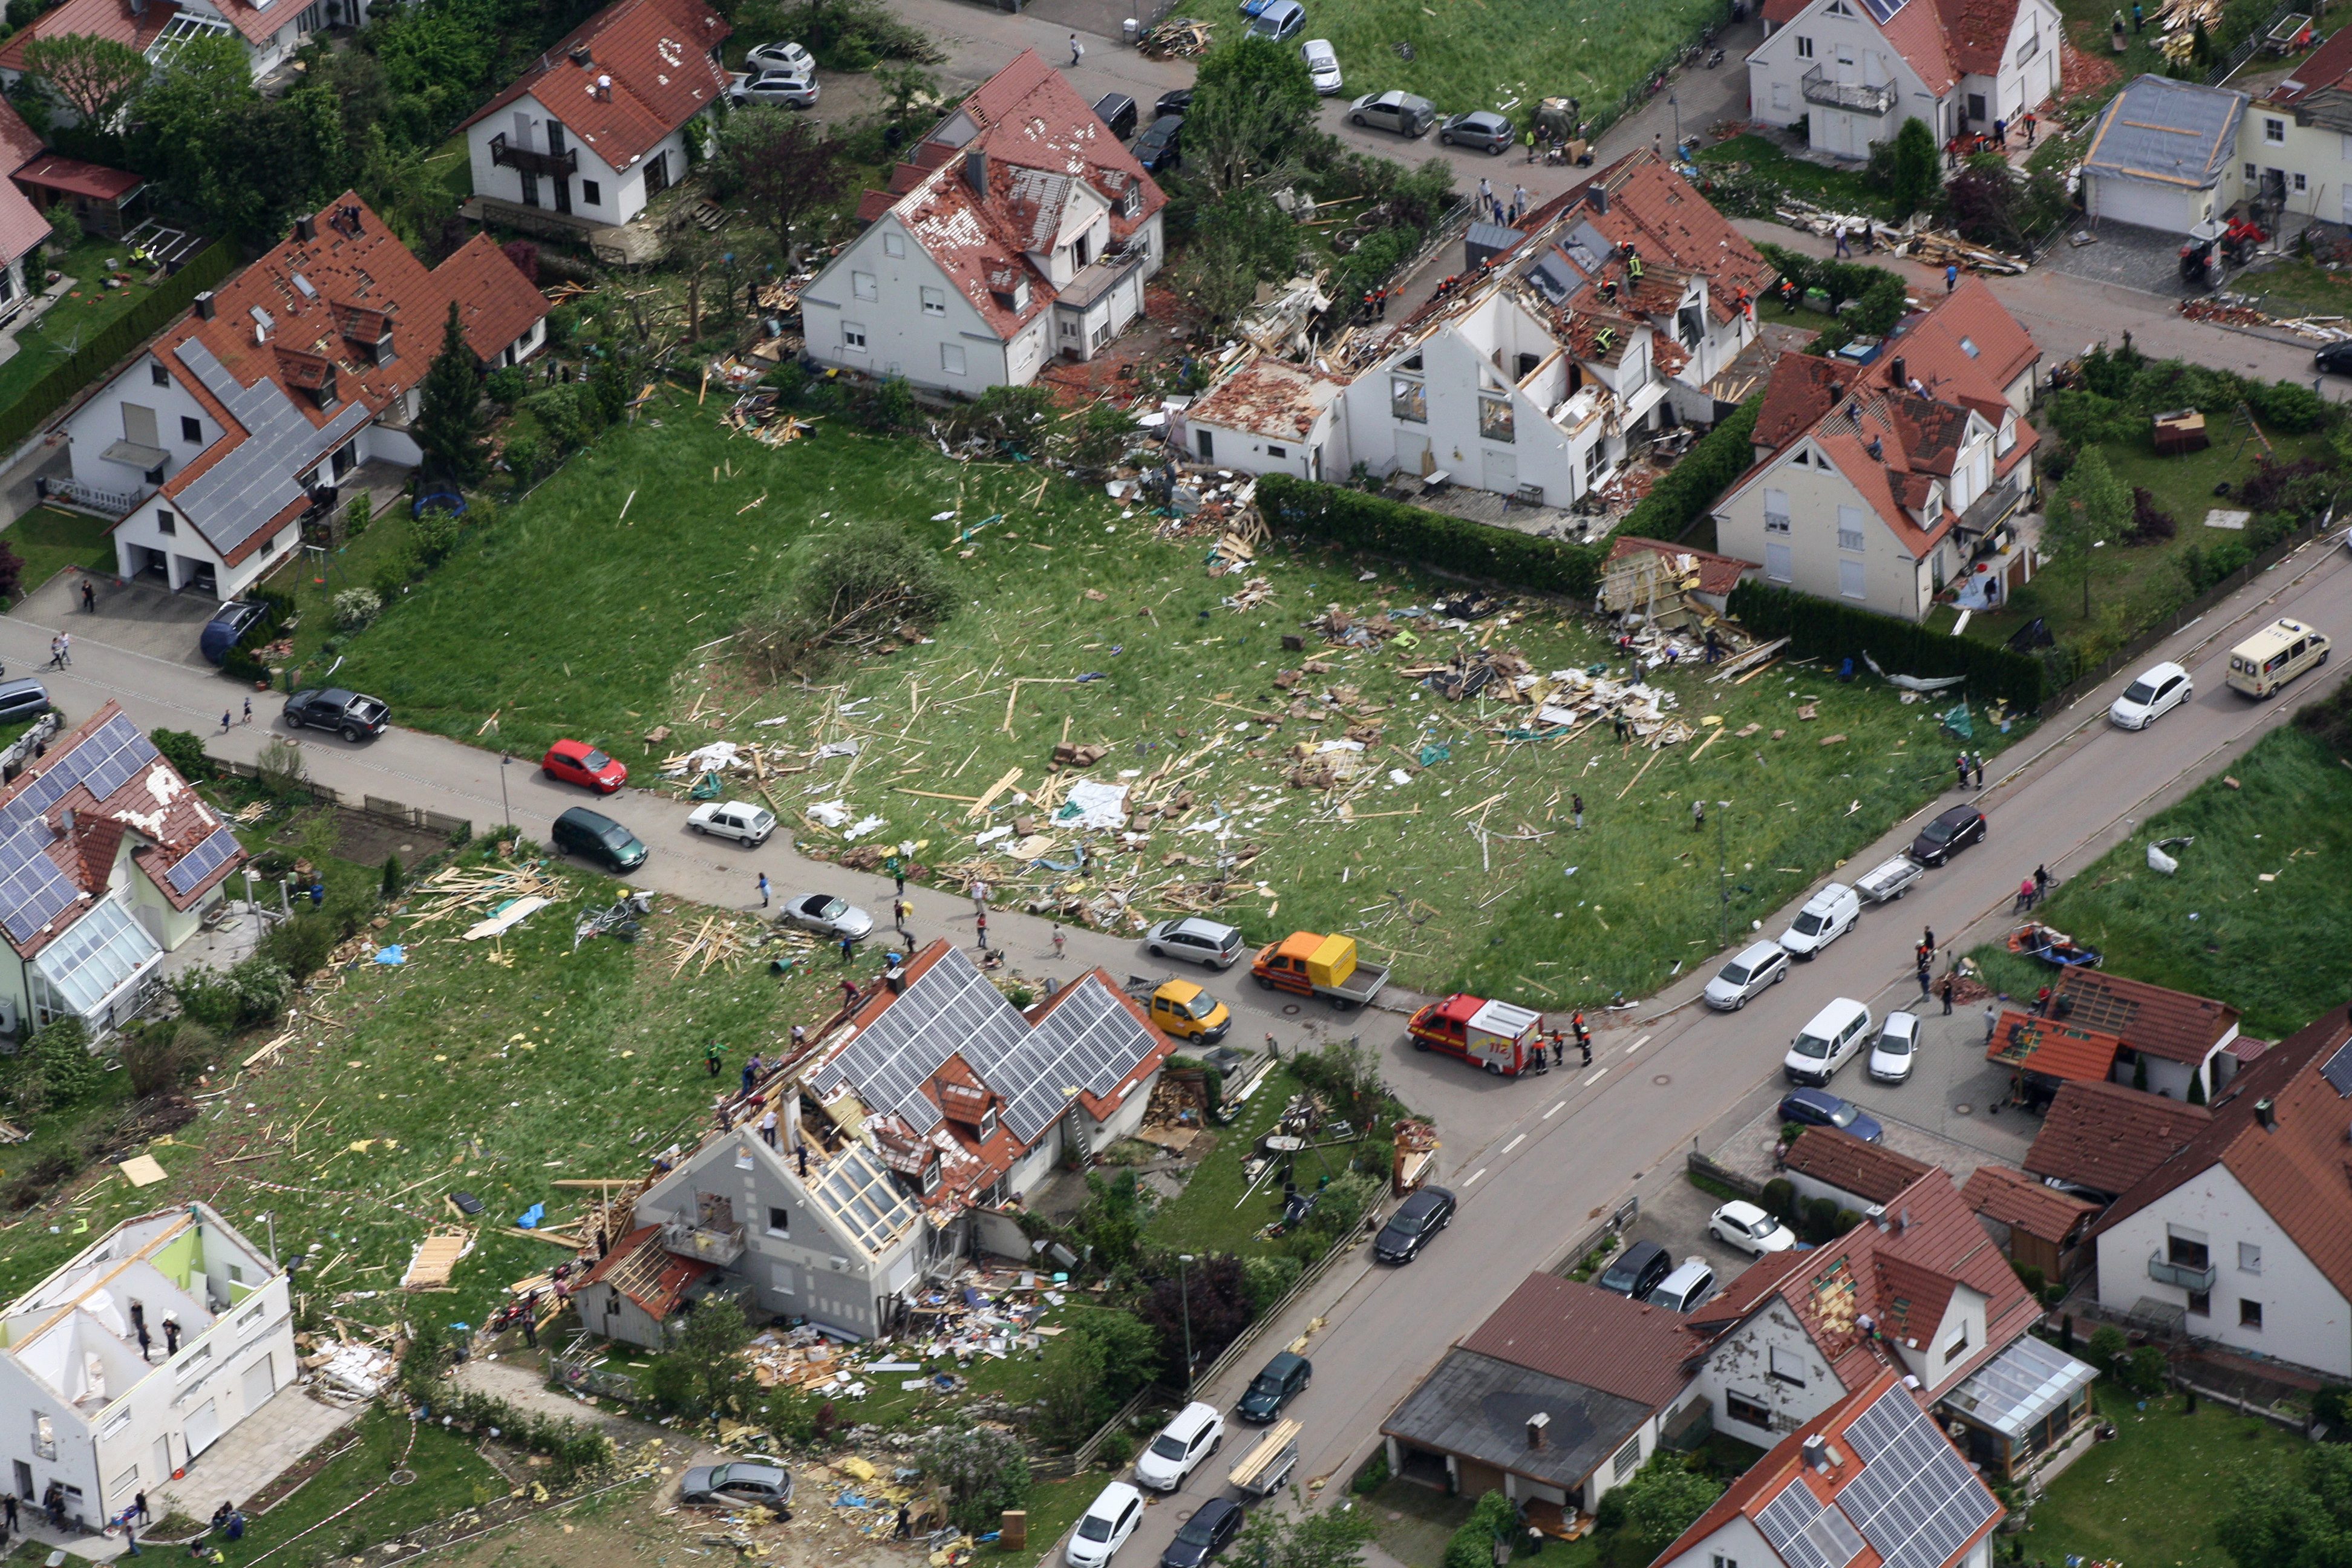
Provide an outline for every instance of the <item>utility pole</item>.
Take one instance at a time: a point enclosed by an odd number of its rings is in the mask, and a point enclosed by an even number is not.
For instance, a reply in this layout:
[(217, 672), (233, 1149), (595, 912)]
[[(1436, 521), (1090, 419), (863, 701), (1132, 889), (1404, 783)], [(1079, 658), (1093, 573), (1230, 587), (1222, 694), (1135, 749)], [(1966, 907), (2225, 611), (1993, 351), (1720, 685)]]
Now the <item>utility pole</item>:
[(1189, 1294), (1186, 1271), (1187, 1266), (1195, 1259), (1192, 1255), (1180, 1255), (1180, 1302), (1181, 1309), (1186, 1355), (1186, 1392), (1188, 1402), (1192, 1392), (1194, 1363), (1190, 1334), (1189, 1313)]
[(1726, 822), (1730, 803), (1718, 801), (1718, 894), (1720, 926), (1719, 946), (1728, 948), (1728, 936), (1727, 832)]

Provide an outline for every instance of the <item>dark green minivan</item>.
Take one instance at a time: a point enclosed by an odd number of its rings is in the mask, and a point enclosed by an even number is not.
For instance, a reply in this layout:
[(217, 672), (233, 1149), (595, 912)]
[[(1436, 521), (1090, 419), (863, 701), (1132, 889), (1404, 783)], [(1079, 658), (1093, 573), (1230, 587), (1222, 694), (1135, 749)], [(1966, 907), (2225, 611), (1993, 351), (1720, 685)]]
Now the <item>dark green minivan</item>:
[(639, 868), (646, 858), (646, 847), (625, 826), (597, 812), (583, 807), (567, 809), (554, 822), (551, 839), (557, 848), (600, 865), (615, 873), (628, 873)]

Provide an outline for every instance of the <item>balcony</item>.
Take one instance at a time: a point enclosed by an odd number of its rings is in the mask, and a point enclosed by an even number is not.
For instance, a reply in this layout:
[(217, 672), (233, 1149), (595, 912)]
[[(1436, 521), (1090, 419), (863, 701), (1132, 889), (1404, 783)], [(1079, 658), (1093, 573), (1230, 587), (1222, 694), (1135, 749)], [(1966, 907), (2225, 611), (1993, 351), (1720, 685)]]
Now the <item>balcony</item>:
[(1996, 483), (1969, 507), (1962, 515), (1959, 527), (1963, 535), (1980, 539), (1990, 534), (2017, 511), (2023, 499), (2023, 491), (2015, 474)]
[(511, 167), (530, 175), (565, 178), (576, 174), (578, 164), (576, 150), (568, 149), (559, 153), (541, 153), (509, 146), (505, 132), (499, 132), (491, 138), (490, 148), (494, 164)]
[(723, 1268), (732, 1264), (745, 1250), (745, 1229), (740, 1225), (728, 1229), (709, 1228), (677, 1220), (664, 1226), (662, 1244), (666, 1250), (679, 1257), (696, 1259)]
[(2210, 1264), (2200, 1266), (2168, 1260), (2160, 1254), (2151, 1255), (2148, 1264), (2148, 1274), (2151, 1280), (2174, 1286), (2194, 1293), (2209, 1293), (2216, 1283), (2218, 1269)]
[(1808, 103), (1879, 117), (1890, 114), (1898, 100), (1898, 89), (1893, 85), (1870, 86), (1835, 81), (1826, 76), (1823, 66), (1815, 65), (1801, 79), (1801, 94)]

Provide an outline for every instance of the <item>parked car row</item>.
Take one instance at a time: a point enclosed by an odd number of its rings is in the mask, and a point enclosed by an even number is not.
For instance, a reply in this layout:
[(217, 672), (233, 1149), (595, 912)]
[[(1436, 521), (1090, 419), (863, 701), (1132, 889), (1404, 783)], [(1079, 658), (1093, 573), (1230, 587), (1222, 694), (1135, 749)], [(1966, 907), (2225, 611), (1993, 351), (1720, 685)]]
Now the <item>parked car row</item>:
[(1643, 1240), (1631, 1243), (1615, 1258), (1594, 1282), (1599, 1289), (1685, 1313), (1694, 1311), (1717, 1293), (1717, 1275), (1702, 1258), (1691, 1257), (1677, 1265), (1669, 1251), (1656, 1241)]

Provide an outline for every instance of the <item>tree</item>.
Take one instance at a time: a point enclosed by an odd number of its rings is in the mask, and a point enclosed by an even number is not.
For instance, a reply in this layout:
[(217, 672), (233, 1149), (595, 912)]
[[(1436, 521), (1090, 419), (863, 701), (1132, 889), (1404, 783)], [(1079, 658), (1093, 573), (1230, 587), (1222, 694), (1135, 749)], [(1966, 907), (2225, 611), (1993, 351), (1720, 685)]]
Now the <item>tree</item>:
[(2352, 1560), (2352, 1447), (2332, 1443), (2312, 1445), (2305, 1450), (2299, 1476), (2273, 1468), (2242, 1468), (2230, 1483), (2231, 1510), (2219, 1520), (2215, 1533), (2223, 1550), (2240, 1568), (2342, 1568)]
[(442, 344), (425, 376), (415, 433), (432, 475), (464, 486), (478, 483), (487, 470), (484, 422), (480, 411), (480, 376), (476, 354), (465, 339), (457, 306), (453, 299), (446, 317)]
[(2054, 557), (2077, 563), (2082, 576), (2084, 613), (2087, 616), (2090, 610), (2089, 579), (2092, 551), (2121, 536), (2131, 524), (2133, 513), (2130, 493), (2115, 476), (2099, 447), (2087, 447), (2054, 492), (2046, 515), (2042, 540)]
[(1299, 156), (1301, 139), (1313, 124), (1318, 100), (1304, 61), (1295, 48), (1246, 32), (1214, 47), (1202, 59), (1184, 124), (1183, 145), (1186, 173), (1220, 197), (1257, 177), (1290, 165)]
[(1189, 1323), (1189, 1344), (1195, 1366), (1210, 1362), (1247, 1327), (1254, 1318), (1245, 1276), (1239, 1259), (1230, 1255), (1213, 1255), (1172, 1267), (1166, 1276), (1155, 1280), (1135, 1312), (1157, 1333), (1162, 1365), (1170, 1369), (1170, 1383), (1183, 1384)]
[(1290, 1519), (1269, 1508), (1254, 1511), (1231, 1552), (1231, 1561), (1253, 1568), (1361, 1568), (1365, 1546), (1375, 1531), (1367, 1511), (1360, 1510), (1318, 1510)]
[(940, 1426), (926, 1434), (913, 1453), (925, 1479), (948, 1489), (950, 1520), (969, 1533), (979, 1534), (992, 1529), (1005, 1510), (1025, 1508), (1033, 1484), (1029, 1463), (1019, 1438), (1009, 1432), (986, 1426)]
[[(772, 679), (823, 660), (837, 649), (864, 649), (899, 634), (900, 628), (927, 629), (945, 619), (954, 605), (956, 589), (935, 551), (917, 542), (894, 525), (877, 522), (828, 540), (802, 569), (785, 602), (755, 611), (744, 621), (741, 650), (756, 669)], [(1090, 1236), (1101, 1253), (1106, 1237)]]
[(846, 190), (846, 149), (835, 135), (777, 105), (752, 105), (731, 113), (721, 130), (715, 171), (724, 189), (748, 199), (755, 210), (762, 214), (781, 250), (789, 256), (796, 229), (808, 218), (827, 211), (839, 201)]
[[(1517, 1527), (1517, 1511), (1512, 1500), (1498, 1490), (1482, 1494), (1474, 1503), (1469, 1516), (1449, 1540), (1442, 1556), (1442, 1568), (1494, 1568), (1497, 1547)], [(1235, 1562), (1247, 1562), (1247, 1557), (1236, 1554)]]
[(670, 1386), (673, 1403), (696, 1414), (726, 1409), (744, 1374), (740, 1353), (751, 1336), (741, 1309), (730, 1296), (710, 1296), (701, 1300), (670, 1334), (670, 1345), (657, 1360), (668, 1364), (666, 1376), (655, 1379)]
[(1689, 1468), (1682, 1457), (1664, 1451), (1654, 1455), (1622, 1489), (1624, 1521), (1612, 1544), (1612, 1561), (1637, 1568), (1654, 1560), (1712, 1505), (1724, 1489), (1719, 1482)]
[(1046, 1436), (1074, 1445), (1082, 1440), (1097, 1423), (1103, 1381), (1103, 1348), (1090, 1336), (1065, 1333), (1045, 1351), (1038, 1377), (1040, 1426)]
[(1895, 138), (1894, 171), (1890, 195), (1899, 216), (1906, 217), (1934, 204), (1938, 184), (1937, 148), (1934, 134), (1926, 122), (1915, 117), (1906, 119)]
[(117, 41), (90, 35), (68, 33), (34, 38), (24, 48), (26, 72), (40, 79), (51, 93), (85, 122), (102, 128), (151, 74), (152, 68), (142, 53)]
[(185, 203), (213, 232), (256, 242), (278, 226), (278, 216), (289, 203), (294, 170), (253, 81), (244, 41), (234, 36), (213, 34), (190, 39), (174, 50), (169, 65), (140, 91), (128, 117), (135, 123), (125, 152), (130, 166), (172, 191), (176, 201)]

